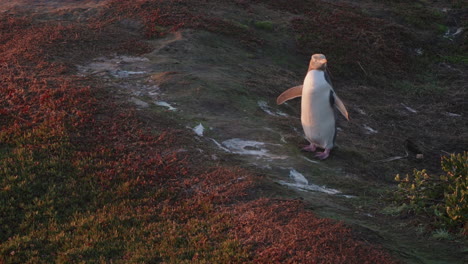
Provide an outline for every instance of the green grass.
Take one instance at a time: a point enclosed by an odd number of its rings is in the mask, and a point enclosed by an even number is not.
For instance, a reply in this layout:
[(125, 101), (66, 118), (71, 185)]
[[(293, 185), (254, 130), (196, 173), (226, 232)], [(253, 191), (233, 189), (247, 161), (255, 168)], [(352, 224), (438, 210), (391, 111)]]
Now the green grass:
[(396, 81), (392, 83), (392, 85), (395, 89), (400, 91), (403, 95), (404, 94), (412, 96), (428, 96), (432, 95), (434, 96), (443, 94), (446, 90), (443, 84), (440, 84), (436, 82), (415, 83), (410, 81), (404, 80), (400, 81)]
[(432, 233), (432, 237), (436, 239), (443, 240), (453, 240), (453, 237), (451, 233), (444, 229), (437, 229)]
[(273, 31), (274, 27), (273, 23), (270, 21), (255, 21), (254, 24), (255, 27), (262, 30), (269, 31)]
[(441, 56), (440, 60), (446, 62), (456, 64), (463, 64), (468, 65), (468, 55), (459, 54), (453, 55), (445, 55)]
[[(101, 193), (97, 191), (94, 180), (80, 173), (80, 167), (73, 165), (73, 147), (68, 143), (66, 138), (52, 135), (48, 138), (44, 138), (42, 129), (38, 129), (18, 139), (19, 143), (7, 154), (0, 159), (0, 180), (2, 191), (0, 195), (2, 217), (0, 225), (2, 229), (1, 244), (0, 252), (3, 257), (8, 256), (7, 260), (16, 263), (24, 263), (37, 261), (48, 262), (52, 260), (52, 255), (60, 246), (62, 239), (68, 237), (63, 232), (71, 217), (85, 208), (91, 210), (100, 203)], [(69, 236), (74, 234), (67, 232)]]

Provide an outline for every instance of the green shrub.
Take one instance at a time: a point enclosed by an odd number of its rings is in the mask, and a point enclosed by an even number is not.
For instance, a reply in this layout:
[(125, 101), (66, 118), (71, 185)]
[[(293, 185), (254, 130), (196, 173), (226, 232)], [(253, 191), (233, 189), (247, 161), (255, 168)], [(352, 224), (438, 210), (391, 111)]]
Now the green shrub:
[(456, 228), (465, 228), (465, 235), (468, 227), (468, 152), (457, 154), (453, 154), (448, 157), (442, 157), (441, 164), (443, 170), (445, 174), (438, 177), (427, 174), (426, 170), (414, 170), (412, 175), (407, 174), (405, 178), (401, 178), (400, 175), (396, 175), (395, 180), (399, 182), (396, 200), (401, 203), (408, 203), (411, 211), (419, 214), (424, 213), (434, 217), (438, 221), (434, 224), (453, 229)]
[(449, 158), (445, 157), (442, 160), (442, 168), (447, 174), (440, 176), (441, 180), (447, 183), (446, 190), (444, 191), (445, 205), (447, 215), (454, 221), (464, 223), (468, 222), (468, 159), (467, 152), (462, 153), (464, 154), (452, 155)]

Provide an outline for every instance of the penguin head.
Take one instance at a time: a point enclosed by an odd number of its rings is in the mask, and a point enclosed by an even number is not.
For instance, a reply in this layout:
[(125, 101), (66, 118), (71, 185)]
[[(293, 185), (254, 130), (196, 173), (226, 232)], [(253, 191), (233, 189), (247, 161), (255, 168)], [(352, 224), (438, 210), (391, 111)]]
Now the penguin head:
[(327, 65), (327, 60), (324, 54), (313, 54), (310, 61), (309, 68), (308, 70), (325, 70)]

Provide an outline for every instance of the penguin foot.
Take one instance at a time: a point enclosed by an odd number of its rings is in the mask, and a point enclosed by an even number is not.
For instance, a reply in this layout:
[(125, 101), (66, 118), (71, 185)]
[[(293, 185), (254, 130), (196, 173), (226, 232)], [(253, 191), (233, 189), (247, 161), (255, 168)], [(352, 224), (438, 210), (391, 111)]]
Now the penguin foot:
[(323, 152), (318, 153), (314, 156), (322, 160), (326, 159), (329, 155), (330, 151), (330, 149), (325, 149), (325, 151)]
[(316, 151), (316, 147), (315, 144), (312, 144), (308, 145), (302, 148), (303, 151), (314, 152)]

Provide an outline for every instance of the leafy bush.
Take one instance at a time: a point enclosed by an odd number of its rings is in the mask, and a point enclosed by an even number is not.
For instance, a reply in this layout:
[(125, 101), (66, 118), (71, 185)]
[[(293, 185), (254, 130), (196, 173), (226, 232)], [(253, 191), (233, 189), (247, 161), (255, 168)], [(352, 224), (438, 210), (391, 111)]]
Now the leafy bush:
[(397, 193), (396, 200), (403, 203), (409, 203), (409, 209), (418, 214), (425, 213), (431, 216), (435, 216), (436, 224), (452, 229), (460, 227), (464, 227), (464, 233), (467, 234), (468, 230), (468, 151), (463, 153), (442, 157), (441, 162), (441, 166), (445, 174), (438, 177), (429, 174), (424, 170), (415, 170), (411, 176), (407, 174), (405, 178), (401, 178), (399, 174), (394, 179), (399, 182), (399, 188)]

